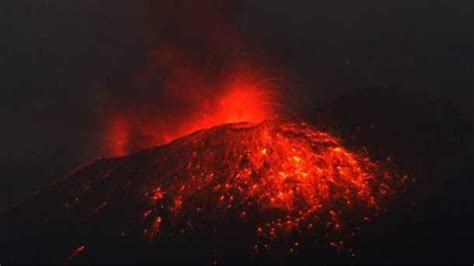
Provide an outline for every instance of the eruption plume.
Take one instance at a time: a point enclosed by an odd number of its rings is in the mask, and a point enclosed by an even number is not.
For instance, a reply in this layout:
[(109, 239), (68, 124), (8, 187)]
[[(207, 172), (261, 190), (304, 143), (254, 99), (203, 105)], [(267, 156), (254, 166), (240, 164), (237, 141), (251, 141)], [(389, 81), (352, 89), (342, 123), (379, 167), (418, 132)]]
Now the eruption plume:
[(135, 151), (167, 143), (175, 139), (199, 130), (223, 124), (243, 122), (258, 123), (266, 119), (274, 117), (276, 113), (274, 106), (276, 99), (276, 92), (269, 81), (258, 77), (257, 73), (246, 70), (237, 70), (226, 80), (215, 82), (196, 82), (196, 78), (187, 78), (184, 82), (182, 74), (167, 82), (172, 83), (165, 86), (162, 102), (172, 106), (166, 106), (161, 109), (153, 105), (145, 105), (124, 111), (117, 110), (109, 117), (106, 144), (109, 155), (120, 156)]
[(144, 56), (144, 64), (131, 81), (116, 86), (106, 98), (105, 109), (102, 115), (106, 132), (103, 138), (104, 154), (110, 156), (118, 156), (167, 143), (197, 130), (228, 123), (247, 122), (257, 123), (274, 116), (275, 112), (271, 105), (277, 101), (278, 93), (274, 85), (266, 78), (275, 75), (272, 70), (259, 64), (248, 52), (239, 35), (234, 23), (241, 4), (219, 1), (161, 1), (154, 3), (156, 12), (156, 29), (149, 38), (152, 45)]

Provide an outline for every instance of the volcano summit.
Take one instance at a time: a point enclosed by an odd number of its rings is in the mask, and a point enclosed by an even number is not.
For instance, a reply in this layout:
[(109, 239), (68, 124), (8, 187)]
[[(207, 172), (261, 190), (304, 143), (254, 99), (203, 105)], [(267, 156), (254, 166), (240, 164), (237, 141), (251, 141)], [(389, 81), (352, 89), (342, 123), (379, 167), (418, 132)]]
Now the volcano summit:
[(228, 262), (238, 260), (249, 261), (270, 256), (274, 252), (289, 254), (297, 253), (301, 246), (317, 241), (320, 245), (332, 246), (333, 250), (350, 250), (344, 244), (357, 230), (359, 225), (377, 214), (393, 191), (392, 176), (365, 155), (351, 151), (344, 147), (339, 139), (306, 124), (280, 120), (268, 120), (258, 124), (239, 123), (223, 125), (199, 131), (164, 145), (122, 157), (89, 161), (7, 213), (8, 245), (6, 253), (13, 262), (27, 260), (49, 262), (75, 261), (80, 262), (115, 261), (141, 261), (145, 262), (178, 261)]

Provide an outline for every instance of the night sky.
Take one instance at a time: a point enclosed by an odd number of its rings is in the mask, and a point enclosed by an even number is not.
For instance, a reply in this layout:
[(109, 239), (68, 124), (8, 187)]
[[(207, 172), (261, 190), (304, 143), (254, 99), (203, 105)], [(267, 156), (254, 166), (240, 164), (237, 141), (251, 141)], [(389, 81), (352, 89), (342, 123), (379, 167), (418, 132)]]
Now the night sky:
[[(0, 209), (4, 209), (61, 176), (74, 166), (88, 159), (104, 155), (100, 139), (104, 130), (104, 111), (112, 105), (128, 107), (150, 102), (165, 108), (182, 108), (165, 102), (159, 96), (160, 86), (139, 95), (131, 84), (133, 78), (143, 70), (151, 52), (163, 43), (170, 43), (189, 53), (195, 64), (201, 64), (202, 54), (212, 54), (205, 33), (174, 30), (176, 26), (187, 28), (187, 15), (198, 21), (205, 21), (202, 25), (213, 25), (213, 14), (219, 14), (234, 27), (244, 47), (238, 46), (248, 57), (255, 58), (286, 74), (291, 88), (287, 88), (284, 104), (302, 115), (325, 108), (341, 98), (366, 88), (390, 88), (401, 93), (401, 102), (413, 94), (432, 99), (440, 99), (454, 110), (457, 119), (462, 120), (464, 135), (472, 134), (474, 70), (474, 4), (470, 1), (405, 0), (391, 1), (282, 1), (244, 1), (232, 4), (228, 1), (213, 1), (204, 3), (194, 10), (182, 10), (171, 2), (115, 0), (111, 1), (84, 0), (80, 1), (48, 0), (14, 1), (6, 0), (0, 4), (1, 53), (0, 136), (0, 167), (2, 175), (0, 182)], [(464, 153), (472, 154), (472, 136), (464, 144)], [(425, 114), (427, 120), (438, 118), (439, 113), (429, 109)], [(227, 49), (215, 51), (222, 60)]]

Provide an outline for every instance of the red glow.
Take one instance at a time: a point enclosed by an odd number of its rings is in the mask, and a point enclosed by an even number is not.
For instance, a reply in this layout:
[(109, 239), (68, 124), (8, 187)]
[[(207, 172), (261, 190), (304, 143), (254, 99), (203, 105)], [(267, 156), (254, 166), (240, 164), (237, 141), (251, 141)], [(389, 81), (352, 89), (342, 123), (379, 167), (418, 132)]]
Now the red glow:
[[(355, 234), (361, 224), (371, 221), (383, 208), (388, 199), (396, 192), (405, 181), (370, 159), (367, 154), (353, 151), (344, 146), (342, 141), (329, 133), (317, 129), (305, 123), (289, 121), (276, 118), (255, 124), (243, 123), (221, 125), (193, 133), (161, 147), (125, 157), (100, 160), (95, 164), (86, 164), (81, 171), (76, 170), (68, 181), (77, 182), (77, 192), (63, 205), (72, 208), (88, 209), (91, 218), (102, 219), (124, 208), (124, 200), (131, 203), (118, 217), (124, 217), (119, 222), (126, 224), (117, 231), (118, 236), (139, 234), (148, 240), (163, 239), (195, 230), (222, 228), (230, 222), (243, 223), (255, 233), (251, 236), (257, 243), (253, 247), (256, 252), (267, 252), (275, 241), (290, 241), (289, 253), (294, 252), (307, 241), (314, 237), (338, 249), (343, 249)], [(111, 184), (120, 190), (105, 201), (100, 197), (103, 187)], [(77, 199), (92, 199), (94, 203), (82, 202)]]
[(82, 245), (80, 246), (73, 250), (73, 251), (67, 259), (67, 261), (71, 261), (72, 259), (80, 254), (84, 251), (86, 247), (85, 245)]
[(117, 115), (112, 118), (109, 125), (111, 134), (111, 140), (109, 148), (112, 155), (124, 155), (127, 151), (127, 147), (130, 135), (130, 123), (125, 116)]
[[(168, 146), (171, 150), (180, 151), (177, 155), (171, 153), (162, 159), (164, 164), (173, 166), (172, 176), (162, 173), (157, 174), (156, 180), (166, 180), (171, 183), (166, 189), (160, 185), (151, 189), (144, 195), (153, 207), (144, 211), (146, 218), (151, 210), (156, 211), (162, 208), (164, 202), (169, 202), (170, 206), (164, 206), (173, 214), (169, 219), (178, 230), (188, 227), (194, 227), (200, 223), (206, 226), (225, 217), (227, 212), (236, 212), (240, 219), (248, 219), (257, 209), (259, 226), (255, 229), (260, 239), (275, 239), (294, 231), (313, 231), (318, 229), (337, 234), (343, 231), (347, 234), (357, 223), (362, 222), (369, 216), (379, 211), (382, 203), (391, 194), (393, 189), (390, 184), (390, 174), (364, 155), (353, 152), (342, 146), (341, 141), (332, 135), (315, 129), (305, 124), (274, 120), (251, 126), (244, 124), (223, 126), (224, 130), (216, 128), (186, 137)], [(154, 236), (158, 233), (156, 220), (153, 220), (146, 232), (146, 236)], [(330, 244), (341, 249), (344, 245), (344, 240), (338, 239)], [(159, 210), (156, 217), (161, 217)]]
[(106, 95), (104, 104), (103, 115), (105, 130), (102, 153), (111, 156), (119, 156), (166, 143), (198, 130), (227, 123), (242, 122), (257, 123), (272, 117), (275, 113), (271, 105), (275, 102), (276, 91), (273, 85), (266, 79), (273, 74), (273, 69), (263, 68), (256, 55), (250, 53), (240, 37), (234, 23), (241, 3), (218, 4), (213, 1), (156, 1), (157, 10), (155, 31), (148, 38), (150, 42), (144, 62), (140, 69), (135, 72), (130, 81), (126, 81), (120, 89), (111, 88), (111, 93)]
[[(113, 156), (120, 156), (135, 151), (166, 143), (201, 129), (208, 128), (221, 124), (243, 122), (258, 123), (273, 116), (275, 112), (272, 107), (274, 103), (275, 92), (253, 74), (247, 71), (242, 71), (234, 74), (230, 80), (217, 84), (218, 88), (212, 89), (206, 89), (202, 91), (188, 89), (189, 87), (179, 87), (177, 93), (174, 89), (168, 93), (175, 94), (170, 98), (179, 98), (181, 102), (187, 102), (189, 106), (183, 106), (183, 113), (178, 112), (172, 113), (160, 112), (159, 108), (150, 112), (144, 112), (140, 110), (124, 111), (118, 111), (110, 117), (106, 142), (108, 153)], [(207, 93), (212, 90), (212, 94)]]

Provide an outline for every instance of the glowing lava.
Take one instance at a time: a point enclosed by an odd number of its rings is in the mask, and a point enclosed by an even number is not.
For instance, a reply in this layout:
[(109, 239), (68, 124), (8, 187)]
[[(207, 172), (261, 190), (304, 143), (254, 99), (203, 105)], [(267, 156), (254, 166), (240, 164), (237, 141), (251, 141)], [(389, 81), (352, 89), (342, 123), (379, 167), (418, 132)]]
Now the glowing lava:
[[(390, 175), (367, 157), (350, 151), (341, 145), (341, 141), (332, 135), (317, 130), (305, 124), (274, 120), (251, 126), (244, 124), (226, 125), (199, 132), (178, 140), (166, 146), (171, 152), (157, 160), (166, 170), (160, 172), (154, 179), (157, 183), (145, 195), (152, 207), (144, 211), (146, 221), (150, 221), (150, 226), (146, 231), (146, 236), (155, 236), (161, 223), (168, 222), (177, 229), (210, 226), (231, 213), (238, 213), (241, 219), (254, 219), (258, 222), (254, 231), (262, 239), (275, 239), (293, 232), (310, 232), (316, 230), (323, 230), (324, 234), (331, 232), (351, 231), (361, 222), (380, 210), (381, 204), (392, 191)], [(342, 239), (331, 244), (339, 247), (343, 245)], [(160, 217), (168, 217), (166, 222)]]
[(274, 119), (255, 124), (244, 123), (226, 124), (198, 131), (161, 146), (121, 157), (95, 160), (87, 163), (72, 172), (60, 181), (40, 193), (24, 207), (25, 218), (31, 220), (35, 213), (38, 220), (50, 225), (56, 230), (58, 220), (74, 229), (68, 239), (74, 239), (74, 246), (70, 247), (67, 257), (94, 256), (94, 243), (104, 237), (111, 237), (113, 241), (141, 240), (160, 246), (167, 246), (171, 240), (175, 244), (196, 241), (195, 236), (212, 248), (221, 248), (223, 241), (234, 241), (233, 237), (227, 237), (228, 232), (238, 232), (249, 252), (263, 254), (273, 247), (282, 246), (291, 253), (317, 239), (319, 243), (339, 249), (345, 247), (360, 225), (371, 219), (383, 210), (390, 197), (398, 190), (399, 178), (363, 154), (346, 149), (339, 138), (300, 122)]

